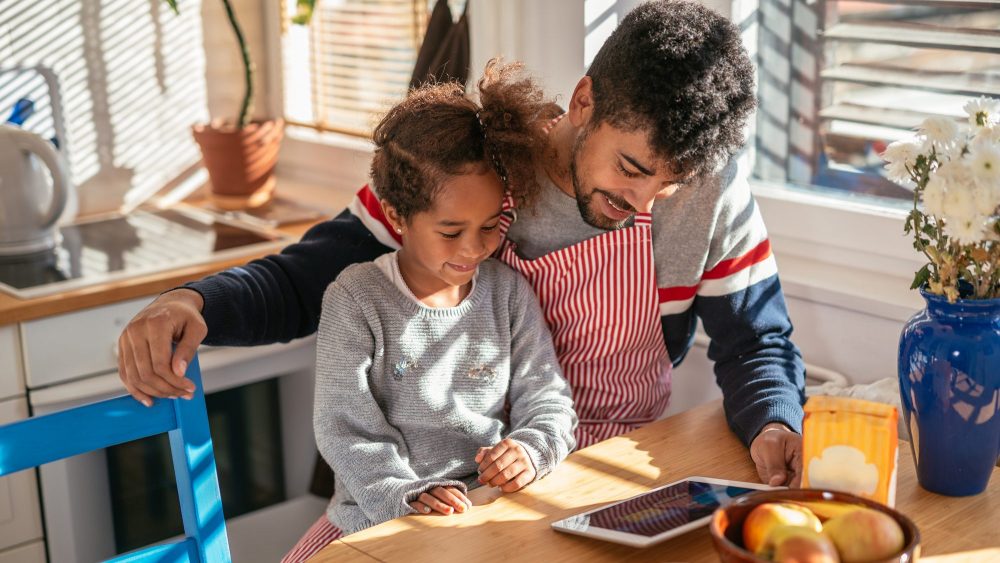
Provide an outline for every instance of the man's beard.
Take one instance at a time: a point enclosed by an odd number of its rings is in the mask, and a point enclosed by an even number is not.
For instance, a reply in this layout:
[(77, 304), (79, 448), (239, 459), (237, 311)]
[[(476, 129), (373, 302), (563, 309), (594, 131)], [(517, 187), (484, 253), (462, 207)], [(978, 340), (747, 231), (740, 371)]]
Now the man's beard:
[(574, 144), (570, 160), (570, 174), (579, 211), (581, 216), (586, 223), (594, 227), (605, 230), (617, 230), (633, 225), (634, 215), (621, 221), (615, 221), (595, 211), (592, 206), (595, 194), (599, 197), (607, 197), (613, 204), (621, 209), (634, 211), (629, 203), (618, 197), (598, 188), (594, 188), (589, 193), (585, 193), (576, 166), (577, 158), (587, 136), (586, 131)]

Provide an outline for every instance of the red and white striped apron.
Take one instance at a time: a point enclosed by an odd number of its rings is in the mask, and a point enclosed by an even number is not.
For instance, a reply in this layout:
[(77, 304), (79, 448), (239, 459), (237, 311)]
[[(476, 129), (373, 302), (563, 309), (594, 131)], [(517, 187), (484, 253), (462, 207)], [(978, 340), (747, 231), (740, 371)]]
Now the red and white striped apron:
[[(553, 337), (555, 349), (566, 379), (570, 385), (580, 423), (576, 433), (579, 448), (630, 431), (659, 417), (668, 405), (671, 382), (671, 364), (666, 348), (661, 324), (653, 252), (651, 214), (638, 213), (632, 227), (611, 231), (532, 260), (525, 260), (516, 255), (516, 244), (505, 238), (497, 253), (501, 260), (526, 277), (534, 289)], [(505, 213), (499, 222), (504, 236), (512, 220)], [(513, 212), (511, 199), (507, 198), (503, 207)]]

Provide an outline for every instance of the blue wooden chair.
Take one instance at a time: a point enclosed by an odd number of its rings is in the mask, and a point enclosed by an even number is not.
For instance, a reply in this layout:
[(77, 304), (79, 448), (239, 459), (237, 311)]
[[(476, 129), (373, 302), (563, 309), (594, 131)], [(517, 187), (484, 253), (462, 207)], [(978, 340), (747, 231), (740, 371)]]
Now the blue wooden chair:
[(186, 561), (208, 563), (231, 561), (198, 359), (195, 355), (185, 374), (195, 383), (196, 389), (193, 399), (158, 399), (148, 409), (128, 395), (20, 421), (0, 427), (0, 476), (87, 452), (168, 432), (186, 538), (182, 540), (143, 548), (117, 557), (109, 561)]

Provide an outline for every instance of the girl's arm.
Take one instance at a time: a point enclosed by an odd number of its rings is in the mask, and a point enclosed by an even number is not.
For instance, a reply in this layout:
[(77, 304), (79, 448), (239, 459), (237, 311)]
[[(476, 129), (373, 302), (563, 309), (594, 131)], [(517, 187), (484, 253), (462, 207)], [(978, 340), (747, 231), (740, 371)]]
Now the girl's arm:
[(537, 479), (546, 475), (575, 448), (576, 442), (573, 434), (578, 421), (574, 410), (569, 387), (562, 377), (560, 367), (554, 350), (551, 336), (534, 293), (526, 280), (518, 274), (511, 304), (512, 334), (510, 400), (511, 407), (510, 418), (512, 430), (507, 437), (523, 445), (535, 467)]
[(405, 442), (398, 429), (388, 423), (369, 386), (369, 372), (376, 349), (376, 342), (371, 321), (367, 319), (355, 299), (339, 281), (330, 285), (324, 297), (321, 318), (318, 331), (314, 427), (318, 448), (338, 478), (370, 522), (342, 523), (350, 531), (415, 512), (408, 504), (418, 498), (422, 493), (439, 486), (452, 486), (466, 493), (466, 487), (461, 481), (420, 479), (409, 465)]

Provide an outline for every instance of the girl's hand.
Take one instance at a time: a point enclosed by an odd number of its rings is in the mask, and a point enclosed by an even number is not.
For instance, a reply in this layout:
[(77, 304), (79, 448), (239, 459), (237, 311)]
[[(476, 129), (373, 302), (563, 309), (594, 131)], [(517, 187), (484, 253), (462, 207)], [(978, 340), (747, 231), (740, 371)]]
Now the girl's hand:
[(474, 460), (479, 463), (480, 483), (498, 487), (503, 491), (507, 493), (519, 490), (534, 480), (536, 476), (536, 470), (527, 452), (519, 443), (514, 440), (507, 438), (490, 448), (480, 448)]
[(463, 513), (472, 506), (471, 502), (459, 489), (452, 487), (436, 487), (426, 492), (421, 494), (416, 501), (409, 503), (410, 506), (419, 513), (424, 514), (438, 513), (444, 515), (449, 515), (455, 512)]

